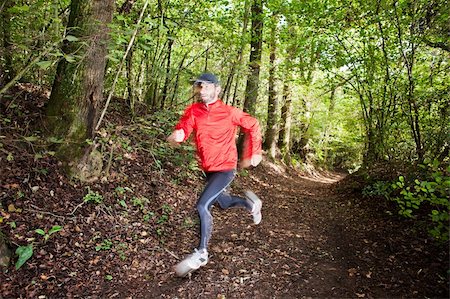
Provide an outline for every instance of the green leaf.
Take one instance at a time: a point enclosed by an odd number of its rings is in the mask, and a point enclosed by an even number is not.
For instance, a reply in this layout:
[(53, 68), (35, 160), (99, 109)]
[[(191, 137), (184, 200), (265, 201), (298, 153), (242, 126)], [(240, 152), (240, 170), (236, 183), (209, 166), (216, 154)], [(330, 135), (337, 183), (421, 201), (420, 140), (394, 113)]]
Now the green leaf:
[(23, 12), (28, 12), (30, 8), (29, 6), (25, 5), (17, 5), (8, 9), (8, 12), (12, 14), (15, 14)]
[(57, 143), (59, 144), (64, 142), (64, 141), (63, 139), (59, 139), (55, 137), (51, 137), (47, 139), (49, 140), (48, 141), (53, 143)]
[(48, 234), (50, 235), (57, 232), (62, 230), (62, 227), (60, 226), (54, 226), (49, 230)]
[(67, 40), (71, 42), (78, 41), (80, 40), (76, 37), (71, 35), (67, 35), (66, 37), (66, 41)]
[(27, 136), (29, 137), (24, 137), (25, 140), (31, 142), (37, 141), (38, 139), (38, 137), (36, 136)]
[(35, 64), (40, 68), (44, 70), (48, 69), (52, 64), (54, 62), (50, 61), (41, 61)]
[(35, 232), (41, 235), (45, 235), (45, 231), (41, 229), (36, 229)]
[(33, 248), (32, 244), (30, 244), (26, 246), (21, 246), (16, 249), (16, 253), (19, 257), (15, 265), (16, 270), (18, 270), (33, 254)]
[(70, 63), (72, 63), (76, 62), (76, 60), (74, 56), (72, 55), (64, 55), (65, 60)]

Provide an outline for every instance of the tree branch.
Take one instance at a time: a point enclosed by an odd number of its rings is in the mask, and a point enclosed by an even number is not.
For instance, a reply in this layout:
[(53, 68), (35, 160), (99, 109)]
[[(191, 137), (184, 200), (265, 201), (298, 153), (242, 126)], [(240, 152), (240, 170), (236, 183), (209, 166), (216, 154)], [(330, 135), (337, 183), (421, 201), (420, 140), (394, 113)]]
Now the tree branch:
[(445, 51), (450, 52), (450, 45), (446, 43), (442, 42), (431, 42), (430, 40), (424, 39), (423, 38), (423, 42), (427, 45), (433, 48), (439, 48)]

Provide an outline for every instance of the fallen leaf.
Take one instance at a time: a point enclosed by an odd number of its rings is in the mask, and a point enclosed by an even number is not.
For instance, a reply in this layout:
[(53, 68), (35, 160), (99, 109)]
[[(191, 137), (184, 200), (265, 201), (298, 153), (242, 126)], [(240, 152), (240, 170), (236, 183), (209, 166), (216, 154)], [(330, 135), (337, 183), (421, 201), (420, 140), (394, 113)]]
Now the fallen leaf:
[(353, 268), (349, 268), (351, 269), (348, 269), (348, 274), (351, 278), (352, 277), (357, 273), (357, 269)]
[(14, 205), (15, 204), (9, 204), (8, 207), (8, 212), (10, 212), (11, 213), (16, 211), (16, 209)]

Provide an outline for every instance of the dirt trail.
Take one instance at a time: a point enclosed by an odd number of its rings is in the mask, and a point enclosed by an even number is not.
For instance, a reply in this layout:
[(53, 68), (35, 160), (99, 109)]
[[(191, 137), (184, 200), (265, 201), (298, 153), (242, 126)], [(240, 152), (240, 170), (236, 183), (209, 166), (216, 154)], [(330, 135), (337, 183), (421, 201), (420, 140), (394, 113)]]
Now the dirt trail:
[[(412, 223), (383, 213), (376, 202), (371, 205), (347, 188), (337, 188), (337, 184), (349, 185), (343, 177), (335, 174), (301, 176), (296, 173), (283, 171), (267, 162), (245, 175), (240, 175), (233, 184), (233, 193), (240, 193), (245, 189), (251, 189), (263, 199), (263, 220), (260, 225), (254, 226), (250, 215), (239, 209), (221, 210), (213, 208), (215, 224), (209, 250), (211, 262), (185, 279), (175, 277), (172, 266), (195, 247), (198, 241), (198, 226), (195, 208), (196, 196), (201, 191), (202, 183), (198, 178), (191, 177), (179, 182), (173, 182), (174, 173), (167, 169), (159, 175), (145, 167), (145, 160), (128, 162), (127, 182), (120, 178), (115, 182), (100, 183), (91, 187), (103, 194), (103, 204), (86, 204), (79, 206), (85, 193), (79, 186), (71, 184), (61, 174), (56, 161), (44, 160), (48, 174), (42, 175), (38, 170), (42, 168), (32, 161), (33, 157), (25, 154), (15, 160), (15, 166), (4, 172), (3, 198), (5, 207), (13, 204), (17, 211), (3, 212), (8, 218), (0, 227), (17, 245), (36, 237), (34, 229), (62, 225), (65, 229), (47, 241), (35, 238), (35, 254), (20, 270), (11, 269), (6, 273), (0, 273), (0, 297), (5, 298), (423, 298), (448, 298), (447, 272), (448, 268), (448, 250), (433, 245), (425, 235), (418, 233)], [(145, 207), (127, 198), (127, 206), (121, 205), (117, 196), (117, 186), (130, 186), (135, 196), (144, 195), (152, 200)], [(14, 200), (18, 190), (25, 190), (25, 200)], [(39, 192), (30, 191), (29, 186), (40, 185)], [(153, 218), (145, 219), (150, 211), (155, 214)], [(56, 196), (48, 196), (52, 189)], [(172, 209), (170, 214), (164, 207)]]
[[(407, 234), (409, 239), (398, 239), (394, 230), (399, 228), (399, 223), (387, 221), (381, 216), (362, 207), (351, 198), (335, 190), (334, 184), (344, 177), (337, 174), (309, 176), (288, 174), (266, 163), (248, 177), (236, 179), (234, 186), (235, 192), (248, 188), (254, 190), (264, 201), (262, 223), (257, 226), (251, 225), (251, 219), (240, 210), (221, 211), (217, 208), (213, 209), (215, 227), (210, 246), (210, 263), (189, 278), (181, 279), (173, 277), (171, 272), (161, 280), (158, 287), (148, 285), (139, 296), (146, 297), (145, 293), (161, 298), (380, 298), (447, 297), (448, 289), (442, 276), (429, 263), (416, 261), (415, 253), (422, 253), (425, 260), (433, 259), (432, 253), (425, 251), (426, 241)], [(195, 247), (195, 237), (191, 243)], [(439, 263), (439, 258), (433, 264)]]
[[(33, 244), (34, 254), (19, 270), (13, 269), (17, 256), (6, 272), (0, 272), (0, 298), (327, 298), (449, 298), (448, 280), (449, 258), (448, 248), (436, 246), (416, 223), (395, 217), (396, 211), (384, 212), (390, 209), (384, 202), (362, 198), (359, 192), (354, 192), (351, 179), (336, 174), (303, 176), (265, 162), (245, 175), (240, 174), (233, 184), (233, 192), (242, 194), (243, 189), (252, 189), (264, 202), (262, 224), (255, 226), (249, 214), (237, 209), (222, 211), (213, 207), (215, 226), (209, 249), (211, 262), (185, 280), (175, 277), (172, 267), (196, 246), (198, 241), (198, 225), (195, 204), (203, 183), (191, 167), (179, 167), (190, 152), (182, 149), (170, 156), (160, 144), (160, 157), (153, 142), (165, 137), (161, 135), (151, 142), (150, 150), (136, 150), (149, 138), (148, 131), (125, 130), (132, 121), (123, 116), (124, 106), (109, 114), (116, 129), (114, 133), (114, 158), (108, 178), (85, 186), (69, 180), (49, 150), (24, 141), (24, 136), (31, 136), (34, 128), (39, 129), (38, 120), (48, 99), (40, 93), (25, 94), (19, 89), (13, 105), (4, 116), (15, 121), (3, 129), (0, 156), (0, 230), (11, 242), (11, 248)], [(62, 230), (46, 239), (36, 233), (37, 228), (48, 231), (54, 226), (62, 226)], [(100, 202), (85, 202), (87, 194), (101, 196)], [(152, 133), (159, 132), (159, 121), (154, 120)], [(113, 153), (106, 148), (107, 156)]]

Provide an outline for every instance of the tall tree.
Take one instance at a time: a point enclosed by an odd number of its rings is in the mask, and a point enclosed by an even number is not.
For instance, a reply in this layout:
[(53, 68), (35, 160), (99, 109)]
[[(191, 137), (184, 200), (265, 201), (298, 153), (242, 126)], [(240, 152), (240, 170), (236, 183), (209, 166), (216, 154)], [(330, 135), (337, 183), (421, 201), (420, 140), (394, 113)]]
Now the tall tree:
[(275, 159), (277, 146), (276, 140), (278, 131), (277, 121), (278, 103), (278, 98), (275, 90), (276, 62), (277, 36), (278, 16), (274, 15), (270, 23), (270, 37), (269, 41), (270, 47), (270, 66), (269, 70), (268, 93), (267, 123), (266, 126), (265, 140), (263, 145), (264, 149), (268, 150), (269, 154), (272, 159)]
[(255, 111), (256, 101), (258, 96), (259, 80), (261, 61), (262, 52), (263, 30), (263, 22), (264, 18), (263, 11), (263, 0), (253, 0), (251, 8), (251, 39), (250, 46), (251, 48), (249, 62), (250, 73), (247, 80), (245, 95), (244, 110), (252, 115)]
[[(289, 160), (290, 154), (291, 125), (292, 113), (292, 100), (289, 83), (290, 85), (290, 71), (289, 67), (286, 67), (286, 75), (284, 79), (283, 84), (282, 101), (283, 105), (281, 109), (281, 120), (279, 136), (278, 143), (278, 147), (281, 149), (284, 160)], [(286, 64), (289, 65), (289, 63)]]
[[(249, 6), (250, 0), (245, 0), (244, 3), (243, 13), (242, 28), (241, 38), (239, 42), (239, 47), (237, 51), (236, 56), (232, 63), (229, 76), (227, 77), (227, 81), (224, 87), (223, 94), (223, 99), (228, 103), (229, 96), (232, 88), (231, 88), (234, 77), (236, 76), (235, 85), (237, 86), (239, 83), (241, 74), (239, 72), (235, 73), (238, 66), (242, 64), (243, 54), (245, 46), (247, 42), (247, 38), (249, 15), (250, 9), (249, 11)], [(232, 100), (232, 105), (237, 105), (236, 99), (234, 93)]]
[(79, 59), (75, 64), (63, 59), (59, 62), (56, 75), (47, 109), (47, 125), (51, 135), (55, 136), (63, 141), (57, 152), (59, 157), (67, 166), (70, 174), (83, 180), (88, 180), (95, 177), (95, 173), (101, 170), (101, 158), (92, 146), (86, 146), (86, 139), (94, 137), (94, 131), (99, 109), (103, 100), (103, 82), (107, 51), (108, 25), (111, 21), (114, 9), (114, 0), (72, 0), (70, 8), (70, 14), (68, 26), (68, 34), (73, 37), (67, 39), (63, 46), (62, 50), (65, 55), (77, 54)]
[(15, 2), (16, 1), (8, 0), (4, 1), (1, 2), (4, 2), (0, 4), (0, 20), (2, 40), (2, 46), (0, 51), (3, 52), (0, 56), (0, 67), (4, 70), (0, 74), (0, 86), (3, 86), (2, 82), (7, 82), (12, 80), (16, 76), (12, 61), (13, 53), (13, 44), (11, 38), (11, 17), (10, 8), (14, 6)]

